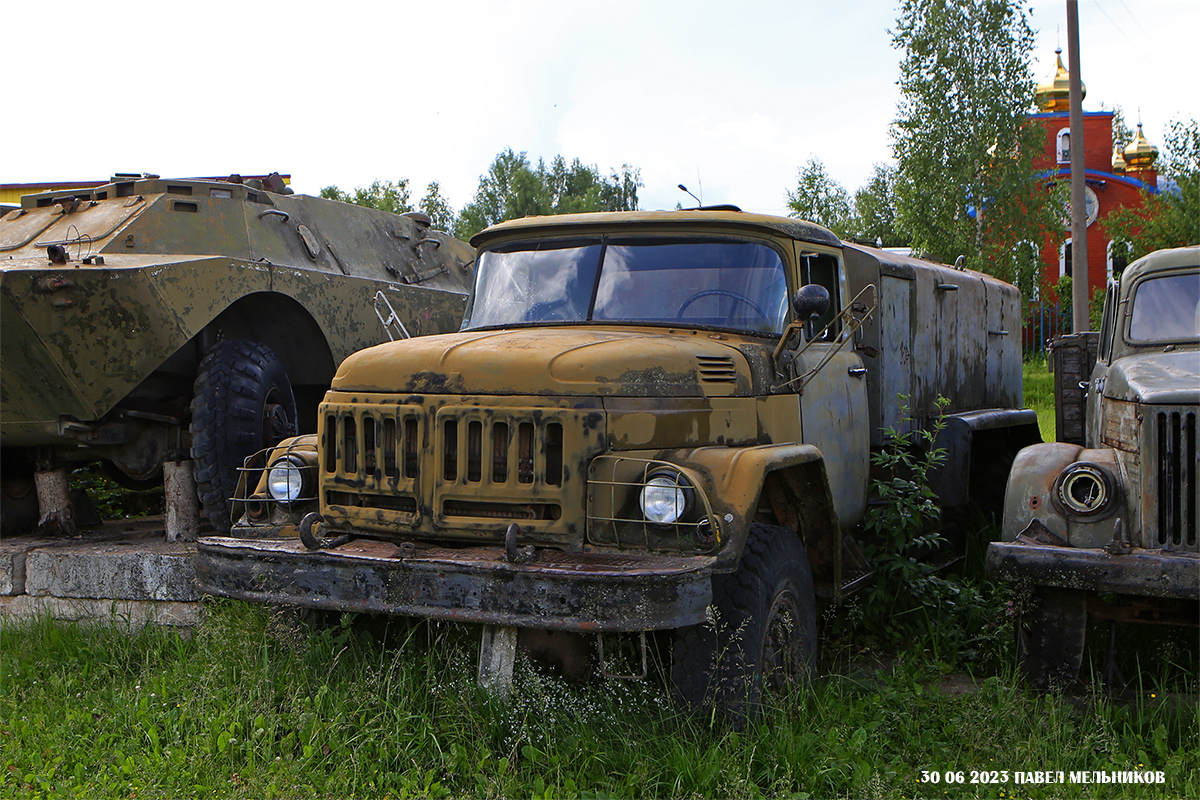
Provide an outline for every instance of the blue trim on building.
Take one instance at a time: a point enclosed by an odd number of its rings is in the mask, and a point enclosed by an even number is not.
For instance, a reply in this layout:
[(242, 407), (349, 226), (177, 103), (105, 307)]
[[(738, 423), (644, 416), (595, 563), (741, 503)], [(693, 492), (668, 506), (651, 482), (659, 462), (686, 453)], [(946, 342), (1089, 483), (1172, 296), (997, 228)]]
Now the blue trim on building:
[[(1035, 119), (1069, 118), (1069, 112), (1039, 112), (1028, 116)], [(1088, 112), (1084, 111), (1083, 114), (1084, 117), (1095, 117), (1106, 116), (1110, 117), (1114, 116), (1114, 112), (1110, 111)]]
[[(1085, 182), (1089, 181), (1103, 184), (1110, 181), (1124, 184), (1133, 188), (1145, 191), (1152, 194), (1159, 194), (1159, 189), (1139, 179), (1102, 171), (1087, 169), (1085, 173)], [(1055, 179), (1060, 178), (1069, 180), (1070, 174), (1069, 168), (1062, 168), (1053, 170), (1045, 170), (1038, 173), (1038, 179)]]

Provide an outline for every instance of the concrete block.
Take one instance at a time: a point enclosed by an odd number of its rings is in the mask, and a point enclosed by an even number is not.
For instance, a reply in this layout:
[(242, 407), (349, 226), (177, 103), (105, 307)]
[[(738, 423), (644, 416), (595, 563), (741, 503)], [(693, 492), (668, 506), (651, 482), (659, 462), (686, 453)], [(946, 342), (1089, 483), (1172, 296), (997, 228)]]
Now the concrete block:
[(161, 601), (193, 602), (199, 600), (192, 561), (196, 545), (183, 542), (170, 543), (157, 539), (126, 539), (128, 540), (80, 542), (32, 550), (26, 555), (25, 590), (30, 596), (67, 598), (97, 598), (109, 600)]
[(60, 540), (41, 537), (6, 537), (0, 541), (0, 596), (19, 595), (25, 593), (26, 567), (26, 557), (30, 551), (43, 547), (56, 545)]
[(203, 610), (201, 602), (111, 600), (101, 599), (20, 595), (0, 597), (0, 619), (13, 622), (31, 621), (40, 617), (49, 617), (56, 620), (75, 622), (99, 622), (126, 625), (134, 631), (148, 624), (189, 630), (201, 621)]

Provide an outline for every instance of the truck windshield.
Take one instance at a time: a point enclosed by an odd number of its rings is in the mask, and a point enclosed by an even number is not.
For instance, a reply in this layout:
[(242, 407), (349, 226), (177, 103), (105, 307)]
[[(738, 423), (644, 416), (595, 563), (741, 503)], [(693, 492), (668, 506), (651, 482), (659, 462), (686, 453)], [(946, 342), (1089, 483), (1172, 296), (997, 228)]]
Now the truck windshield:
[(524, 243), (486, 251), (479, 256), (475, 289), (462, 329), (579, 322), (654, 324), (725, 329), (756, 333), (780, 333), (785, 326), (787, 313), (787, 287), (783, 261), (774, 249), (762, 243), (732, 240), (615, 240), (556, 243)]
[(1143, 282), (1137, 287), (1133, 300), (1129, 331), (1130, 340), (1140, 342), (1170, 342), (1200, 338), (1200, 272), (1155, 277)]

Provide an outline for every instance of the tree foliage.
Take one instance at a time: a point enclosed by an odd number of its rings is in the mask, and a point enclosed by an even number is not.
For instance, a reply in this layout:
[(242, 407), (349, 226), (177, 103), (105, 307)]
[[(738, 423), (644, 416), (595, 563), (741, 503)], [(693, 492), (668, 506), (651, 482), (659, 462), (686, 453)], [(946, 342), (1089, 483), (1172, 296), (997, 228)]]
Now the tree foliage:
[(637, 189), (642, 186), (639, 170), (626, 165), (604, 177), (595, 166), (584, 165), (578, 158), (569, 163), (560, 155), (555, 157), (548, 167), (541, 158), (534, 167), (524, 152), (517, 153), (510, 148), (498, 154), (486, 174), (482, 175), (475, 197), (461, 211), (455, 226), (455, 235), (466, 240), (486, 227), (499, 222), (526, 216), (603, 211), (637, 210)]
[(1102, 224), (1114, 243), (1127, 245), (1133, 259), (1159, 249), (1200, 244), (1200, 127), (1195, 120), (1174, 120), (1168, 128), (1159, 162), (1159, 194), (1143, 192), (1141, 207), (1123, 207), (1112, 212)]
[[(1125, 119), (1123, 108), (1119, 105), (1115, 105), (1111, 110), (1113, 113), (1113, 119), (1111, 124), (1112, 136), (1114, 148), (1124, 149), (1133, 139), (1133, 133)], [(1101, 103), (1101, 109), (1106, 107)]]
[(853, 238), (885, 247), (903, 246), (907, 241), (897, 228), (894, 193), (895, 167), (888, 164), (876, 164), (868, 182), (854, 193), (851, 232)]
[(409, 181), (403, 178), (396, 181), (386, 181), (376, 180), (368, 187), (357, 187), (352, 194), (341, 190), (335, 185), (324, 187), (319, 194), (324, 198), (399, 214), (413, 211), (410, 198)]
[(455, 218), (454, 212), (448, 203), (442, 196), (439, 182), (433, 181), (428, 184), (426, 193), (420, 202), (419, 207), (420, 211), (430, 217), (431, 225), (434, 229), (448, 232), (453, 230)]
[(1044, 131), (1027, 120), (1033, 103), (1034, 83), (1029, 67), (1034, 33), (1023, 5), (1007, 0), (903, 0), (892, 44), (903, 52), (900, 77), (901, 101), (891, 130), (897, 167), (894, 191), (898, 224), (916, 249), (947, 263), (964, 254), (967, 265), (1023, 285), (1030, 282), (1037, 269), (1037, 258), (1027, 258), (1022, 244), (1061, 239), (1061, 207), (1056, 208), (1054, 193), (1040, 186), (1031, 162), (1042, 151)]
[(813, 222), (828, 228), (841, 238), (846, 238), (849, 234), (851, 215), (850, 199), (847, 190), (829, 175), (821, 159), (811, 157), (805, 166), (799, 170), (796, 191), (788, 191), (789, 216)]

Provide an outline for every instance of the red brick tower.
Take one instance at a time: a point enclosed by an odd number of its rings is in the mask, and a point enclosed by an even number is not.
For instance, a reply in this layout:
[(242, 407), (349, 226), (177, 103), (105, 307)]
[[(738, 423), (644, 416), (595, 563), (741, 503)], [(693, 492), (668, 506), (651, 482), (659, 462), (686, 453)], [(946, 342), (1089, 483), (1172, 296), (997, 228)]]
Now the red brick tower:
[[(1105, 287), (1109, 278), (1124, 269), (1125, 261), (1121, 252), (1114, 253), (1109, 238), (1099, 223), (1119, 207), (1142, 205), (1141, 191), (1157, 193), (1157, 171), (1155, 166), (1158, 150), (1144, 138), (1140, 121), (1135, 139), (1122, 150), (1113, 147), (1112, 129), (1113, 111), (1088, 112), (1083, 115), (1088, 232), (1088, 250), (1087, 277), (1090, 297), (1096, 287)], [(1062, 64), (1061, 48), (1056, 51), (1056, 69), (1036, 88), (1036, 101), (1039, 111), (1030, 117), (1041, 123), (1045, 131), (1044, 153), (1033, 162), (1048, 183), (1070, 182), (1070, 135), (1068, 73)], [(1042, 247), (1043, 274), (1047, 285), (1054, 286), (1062, 275), (1076, 275), (1070, 261), (1069, 216), (1063, 221), (1068, 237), (1066, 243), (1057, 247), (1050, 243)]]

